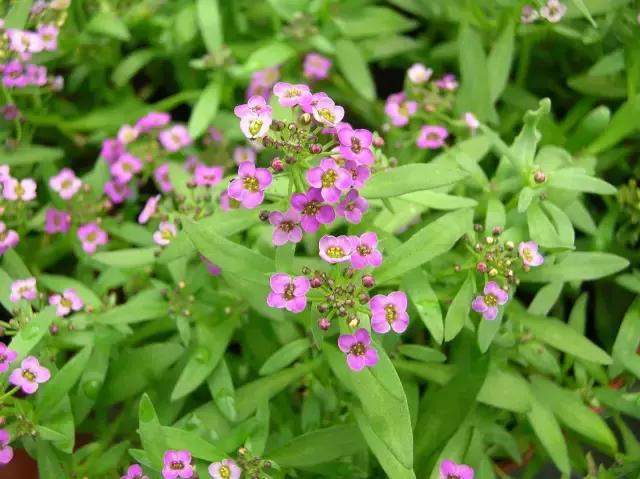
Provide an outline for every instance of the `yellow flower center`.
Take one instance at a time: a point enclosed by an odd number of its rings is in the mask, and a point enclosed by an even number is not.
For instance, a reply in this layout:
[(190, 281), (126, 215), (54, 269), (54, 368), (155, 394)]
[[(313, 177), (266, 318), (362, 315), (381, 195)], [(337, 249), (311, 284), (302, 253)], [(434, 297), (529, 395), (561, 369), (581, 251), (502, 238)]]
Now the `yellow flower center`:
[(491, 294), (488, 294), (484, 296), (484, 300), (487, 306), (492, 307), (493, 307), (497, 306), (498, 302), (496, 297), (495, 296)]
[(337, 178), (337, 173), (335, 172), (336, 171), (331, 169), (323, 173), (321, 178), (322, 186), (325, 187), (329, 187), (333, 186)]
[(397, 312), (395, 306), (391, 304), (389, 304), (385, 306), (385, 317), (386, 319), (390, 324), (394, 322), (397, 316)]
[(22, 375), (26, 380), (30, 382), (34, 382), (36, 377), (34, 373), (31, 371), (27, 369), (26, 369), (22, 371)]
[(332, 111), (328, 109), (324, 108), (319, 110), (319, 115), (330, 123), (334, 123), (335, 121), (335, 117)]
[(252, 120), (249, 125), (249, 131), (253, 137), (254, 136), (257, 135), (260, 131), (263, 125), (263, 121), (258, 119), (254, 120)]
[(247, 177), (243, 179), (243, 185), (245, 189), (251, 192), (258, 192), (259, 190), (259, 184), (258, 180), (254, 177)]
[(326, 251), (327, 256), (331, 257), (332, 258), (342, 258), (345, 254), (344, 250), (340, 247), (336, 246), (331, 246), (333, 247), (329, 247)]
[(222, 465), (219, 471), (220, 476), (225, 479), (227, 479), (231, 477), (231, 472), (229, 467), (225, 465)]

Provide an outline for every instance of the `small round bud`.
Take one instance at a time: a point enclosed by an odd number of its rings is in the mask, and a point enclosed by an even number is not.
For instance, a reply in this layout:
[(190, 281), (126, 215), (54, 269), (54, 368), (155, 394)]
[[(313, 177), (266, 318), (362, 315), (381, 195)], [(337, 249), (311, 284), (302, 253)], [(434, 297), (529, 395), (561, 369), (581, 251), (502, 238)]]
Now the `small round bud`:
[(362, 285), (366, 288), (372, 288), (375, 284), (375, 280), (373, 276), (371, 275), (364, 275), (362, 278)]
[(488, 268), (485, 262), (478, 262), (476, 266), (476, 271), (480, 273), (484, 273), (486, 272)]
[(379, 136), (375, 136), (373, 140), (373, 142), (374, 146), (379, 148), (383, 147), (385, 143), (384, 138), (383, 138)]
[(499, 226), (497, 226), (493, 228), (492, 233), (495, 236), (499, 236), (502, 234), (503, 230), (503, 228)]
[(59, 326), (56, 324), (52, 324), (49, 328), (49, 330), (50, 334), (54, 336), (58, 334), (59, 332)]
[(197, 187), (196, 183), (193, 180), (189, 180), (186, 185), (188, 189), (193, 189)]
[(344, 277), (348, 278), (352, 278), (354, 274), (355, 270), (351, 267), (349, 267), (345, 269), (343, 273)]
[(490, 271), (489, 269), (489, 273), (488, 273), (490, 277), (494, 277), (498, 275), (498, 273), (497, 269), (493, 268)]
[(327, 312), (329, 308), (329, 307), (327, 304), (323, 303), (321, 305), (320, 303), (317, 307), (318, 312), (322, 314)]
[(187, 286), (186, 285), (185, 281), (182, 280), (178, 282), (178, 288), (183, 289)]
[(483, 247), (483, 245), (479, 243), (477, 243), (474, 245), (474, 249), (477, 253), (478, 252), (482, 251)]
[(304, 125), (308, 125), (311, 123), (312, 117), (309, 113), (303, 113), (300, 117), (300, 123), (302, 123)]
[(264, 147), (268, 147), (273, 143), (272, 139), (268, 136), (266, 136), (262, 138), (262, 143)]
[(456, 273), (461, 271), (461, 265), (457, 264), (455, 264), (453, 268)]
[(473, 228), (475, 232), (479, 232), (483, 231), (483, 226), (481, 224), (477, 224), (477, 223), (473, 225)]
[(269, 220), (269, 212), (265, 210), (261, 210), (263, 211), (260, 211), (259, 216), (260, 221), (264, 222), (268, 222)]
[(513, 241), (510, 240), (505, 242), (505, 246), (507, 249), (508, 250), (512, 251), (515, 247), (515, 245)]
[(285, 159), (286, 163), (289, 164), (294, 164), (296, 161), (296, 157), (292, 155), (288, 155)]
[(390, 157), (388, 161), (390, 167), (396, 167), (398, 164), (398, 159), (394, 157)]
[(347, 315), (347, 311), (345, 307), (344, 306), (340, 306), (337, 312), (338, 316), (344, 317)]
[(311, 271), (311, 269), (307, 266), (303, 266), (301, 270), (302, 274), (305, 275), (309, 275)]
[(539, 170), (540, 171), (535, 172), (533, 176), (535, 183), (541, 184), (545, 182), (546, 180), (546, 176), (543, 171)]
[(365, 292), (362, 292), (358, 297), (360, 304), (367, 304), (370, 298), (369, 294)]
[(292, 132), (296, 131), (297, 130), (297, 126), (293, 123), (289, 123), (287, 126), (288, 130)]
[(319, 143), (315, 143), (311, 145), (310, 145), (309, 149), (310, 153), (314, 154), (315, 155), (320, 154), (322, 151), (322, 145), (318, 144)]
[(318, 277), (314, 277), (310, 279), (310, 284), (312, 288), (318, 288), (322, 286), (323, 282), (324, 281), (320, 278)]
[(329, 319), (325, 317), (318, 319), (318, 326), (320, 330), (326, 331), (331, 328), (331, 323)]
[(354, 328), (358, 326), (360, 322), (360, 321), (357, 316), (354, 315), (349, 318), (348, 323), (349, 327)]
[(488, 236), (485, 238), (485, 242), (490, 245), (494, 243), (495, 241), (494, 237)]
[(279, 120), (274, 120), (272, 123), (271, 128), (276, 131), (280, 131), (284, 129), (285, 128), (285, 124), (283, 121)]
[(284, 169), (284, 163), (280, 158), (276, 157), (271, 162), (271, 168), (272, 168), (274, 172), (278, 173), (283, 171)]
[(353, 284), (349, 284), (345, 289), (347, 293), (352, 294), (355, 292), (355, 285)]
[(245, 456), (247, 452), (247, 449), (244, 447), (240, 447), (238, 450), (238, 454), (241, 456)]

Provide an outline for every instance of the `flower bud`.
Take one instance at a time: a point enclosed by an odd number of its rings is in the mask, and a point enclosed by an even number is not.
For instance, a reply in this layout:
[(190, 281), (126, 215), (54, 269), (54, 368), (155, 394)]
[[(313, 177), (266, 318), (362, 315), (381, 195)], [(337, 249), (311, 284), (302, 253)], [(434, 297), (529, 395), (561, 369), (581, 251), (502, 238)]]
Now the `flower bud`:
[(291, 155), (288, 155), (285, 160), (287, 164), (293, 164), (297, 161), (296, 160), (295, 156)]
[(321, 305), (320, 303), (317, 307), (318, 312), (322, 314), (327, 312), (329, 308), (329, 307), (327, 304), (323, 303)]
[(325, 317), (318, 319), (318, 326), (320, 330), (326, 331), (331, 328), (331, 323), (329, 319)]
[(492, 233), (494, 236), (498, 236), (502, 234), (503, 230), (503, 228), (499, 226), (497, 226), (493, 228)]
[(348, 278), (352, 278), (354, 274), (354, 269), (351, 267), (349, 267), (345, 269), (343, 273), (344, 277)]
[(279, 120), (274, 120), (271, 125), (271, 128), (276, 131), (280, 131), (284, 129), (285, 128), (285, 124), (283, 121)]
[(362, 278), (362, 285), (366, 288), (372, 288), (375, 284), (375, 280), (373, 276), (371, 275), (364, 275)]
[(477, 224), (477, 223), (473, 225), (473, 228), (475, 232), (479, 232), (483, 231), (483, 226), (481, 224)]
[(353, 328), (357, 327), (360, 323), (360, 321), (357, 316), (354, 315), (349, 318), (348, 323), (349, 327)]
[(461, 265), (457, 264), (455, 264), (453, 268), (456, 273), (460, 272), (461, 270)]
[(320, 278), (318, 277), (314, 277), (310, 279), (310, 284), (312, 288), (318, 288), (322, 286), (323, 282), (324, 281)]
[(489, 273), (488, 273), (490, 277), (494, 277), (498, 275), (498, 273), (497, 269), (493, 268), (490, 271), (489, 269)]
[(358, 297), (360, 304), (367, 304), (370, 298), (369, 294), (365, 292), (362, 292)]
[(478, 262), (476, 266), (476, 268), (477, 272), (481, 273), (485, 273), (486, 272), (488, 268), (485, 262)]
[(513, 241), (509, 240), (510, 241), (505, 242), (505, 246), (507, 249), (508, 250), (513, 250), (515, 247), (515, 245)]
[(58, 334), (59, 332), (59, 326), (56, 324), (51, 324), (51, 327), (50, 325), (49, 330), (50, 334), (54, 336)]
[(533, 178), (535, 182), (536, 183), (541, 184), (545, 182), (546, 180), (546, 176), (543, 171), (539, 170), (534, 173)]
[(490, 245), (494, 243), (495, 241), (493, 237), (489, 236), (488, 236), (485, 238), (485, 242)]
[(269, 212), (265, 210), (263, 210), (259, 212), (259, 217), (260, 221), (264, 222), (268, 222), (269, 220)]
[(304, 125), (308, 125), (311, 123), (312, 117), (309, 113), (303, 113), (300, 117), (300, 123)]
[(277, 173), (282, 172), (284, 168), (284, 163), (278, 156), (271, 161), (271, 168)]
[(322, 145), (318, 144), (319, 143), (315, 143), (311, 145), (310, 144), (309, 150), (312, 154), (316, 155), (321, 153), (322, 151)]
[(373, 140), (374, 147), (375, 146), (379, 148), (383, 147), (385, 143), (384, 138), (383, 138), (379, 136), (375, 136)]

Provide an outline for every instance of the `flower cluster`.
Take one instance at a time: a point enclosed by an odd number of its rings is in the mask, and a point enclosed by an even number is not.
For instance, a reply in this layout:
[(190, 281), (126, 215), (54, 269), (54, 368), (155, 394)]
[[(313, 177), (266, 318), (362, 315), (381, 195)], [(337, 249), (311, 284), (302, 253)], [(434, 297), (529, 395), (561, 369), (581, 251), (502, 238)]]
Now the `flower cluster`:
[(267, 304), (273, 308), (285, 309), (294, 313), (299, 313), (305, 310), (309, 300), (315, 304), (319, 313), (323, 315), (317, 324), (320, 329), (326, 331), (331, 328), (333, 318), (339, 318), (343, 320), (340, 325), (340, 331), (355, 330), (354, 334), (342, 334), (338, 340), (338, 346), (346, 355), (348, 366), (356, 372), (367, 366), (374, 366), (378, 360), (377, 351), (371, 345), (371, 338), (366, 328), (358, 328), (362, 317), (368, 318), (373, 331), (379, 334), (385, 334), (391, 331), (401, 334), (407, 329), (409, 322), (407, 311), (407, 296), (399, 290), (386, 295), (380, 294), (370, 297), (368, 290), (375, 286), (375, 278), (365, 270), (381, 266), (383, 259), (378, 247), (378, 239), (376, 233), (368, 232), (358, 236), (337, 236), (324, 235), (319, 242), (319, 255), (326, 262), (334, 266), (333, 275), (304, 268), (302, 276), (291, 276), (285, 273), (276, 273), (271, 276), (270, 283), (271, 291), (267, 298)]
[(19, 243), (20, 235), (17, 230), (22, 227), (31, 217), (35, 206), (35, 202), (37, 195), (37, 184), (35, 180), (31, 178), (26, 178), (20, 179), (12, 177), (9, 165), (0, 165), (0, 215), (2, 219), (0, 222), (0, 255), (2, 255), (5, 251), (14, 247)]
[[(162, 475), (163, 479), (188, 479), (198, 477), (196, 473), (195, 465), (192, 464), (192, 454), (187, 450), (167, 450), (163, 457), (163, 462)], [(240, 477), (242, 470), (234, 460), (227, 458), (209, 465), (208, 472), (211, 478), (216, 479), (237, 479)], [(128, 469), (126, 475), (122, 476), (121, 479), (146, 479), (141, 466), (137, 464), (133, 464)]]
[(521, 16), (521, 22), (525, 24), (533, 23), (534, 22), (541, 18), (547, 20), (548, 22), (555, 23), (559, 22), (565, 15), (567, 8), (566, 6), (558, 0), (548, 0), (546, 4), (537, 10), (532, 6), (528, 4), (523, 6)]

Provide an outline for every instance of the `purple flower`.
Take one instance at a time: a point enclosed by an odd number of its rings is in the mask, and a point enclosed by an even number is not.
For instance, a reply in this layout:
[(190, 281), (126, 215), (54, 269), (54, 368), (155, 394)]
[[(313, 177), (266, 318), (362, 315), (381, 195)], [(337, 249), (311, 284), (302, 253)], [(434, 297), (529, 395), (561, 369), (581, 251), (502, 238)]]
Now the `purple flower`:
[(168, 113), (160, 112), (151, 112), (146, 115), (142, 117), (136, 122), (135, 127), (139, 133), (144, 133), (157, 128), (161, 128), (167, 125), (171, 121), (171, 117)]
[(368, 232), (359, 236), (352, 236), (353, 251), (350, 259), (353, 268), (359, 270), (368, 266), (377, 267), (382, 264), (382, 255), (377, 248), (378, 239), (376, 233)]
[(20, 367), (12, 371), (9, 378), (9, 382), (15, 386), (20, 387), (25, 394), (32, 394), (36, 392), (40, 384), (47, 382), (51, 377), (50, 372), (48, 369), (40, 365), (36, 357), (32, 356), (28, 356), (22, 360)]
[(134, 175), (141, 171), (143, 165), (141, 160), (128, 152), (124, 152), (111, 166), (110, 171), (115, 180), (120, 183), (127, 183), (132, 179)]
[(474, 470), (470, 466), (462, 464), (458, 464), (448, 459), (442, 461), (439, 469), (440, 479), (474, 479)]
[(310, 53), (305, 56), (303, 64), (303, 75), (310, 80), (323, 80), (327, 78), (332, 65), (331, 59), (317, 53)]
[(169, 163), (163, 163), (154, 170), (154, 178), (157, 184), (159, 189), (164, 193), (168, 193), (172, 191), (173, 187), (169, 177)]
[(317, 231), (321, 224), (331, 224), (335, 219), (335, 212), (332, 206), (325, 204), (321, 194), (321, 190), (317, 188), (311, 188), (305, 193), (294, 193), (291, 198), (291, 206), (297, 211), (301, 213), (302, 217), (300, 223), (304, 231), (308, 233), (313, 233)]
[(433, 74), (433, 70), (424, 66), (424, 65), (420, 63), (413, 64), (408, 70), (407, 75), (412, 84), (419, 85), (427, 83)]
[(109, 197), (110, 201), (115, 204), (121, 204), (128, 198), (133, 194), (127, 183), (121, 183), (117, 181), (113, 180), (109, 180), (105, 182), (104, 189), (105, 194)]
[(521, 18), (521, 23), (525, 24), (529, 24), (535, 22), (539, 17), (539, 12), (532, 6), (527, 4), (522, 7), (521, 15), (520, 20)]
[(11, 287), (10, 300), (14, 303), (22, 299), (29, 301), (35, 300), (37, 298), (36, 279), (33, 277), (23, 279), (19, 279), (12, 282)]
[(253, 73), (250, 81), (250, 85), (247, 91), (247, 97), (259, 96), (268, 100), (270, 96), (271, 92), (270, 90), (273, 84), (279, 79), (280, 75), (279, 66), (278, 65), (260, 70)]
[(311, 94), (308, 86), (303, 84), (291, 84), (283, 82), (279, 82), (274, 85), (273, 92), (278, 98), (279, 103), (284, 107), (292, 108), (300, 104), (303, 98)]
[(10, 440), (10, 436), (9, 432), (4, 429), (0, 429), (0, 464), (6, 465), (12, 460), (13, 456), (13, 449), (9, 446)]
[(77, 233), (78, 237), (81, 242), (84, 251), (89, 254), (94, 254), (98, 246), (105, 245), (108, 241), (108, 234), (95, 223), (89, 223), (79, 227)]
[(272, 183), (272, 175), (266, 168), (257, 168), (252, 162), (244, 162), (239, 166), (238, 173), (239, 177), (235, 179), (229, 184), (228, 191), (229, 197), (240, 202), (243, 207), (251, 209), (256, 207), (264, 201), (264, 190)]
[(374, 161), (374, 156), (370, 148), (373, 138), (372, 133), (365, 129), (352, 129), (350, 125), (346, 125), (338, 128), (337, 134), (340, 142), (339, 152), (345, 159), (354, 161), (359, 164), (366, 165), (371, 165)]
[(31, 201), (35, 199), (37, 186), (36, 182), (32, 179), (28, 178), (21, 180), (14, 178), (9, 178), (3, 181), (2, 195), (6, 200), (13, 201)]
[(352, 188), (336, 207), (337, 214), (345, 218), (349, 222), (353, 224), (359, 224), (363, 215), (368, 209), (368, 201), (360, 196), (357, 190), (353, 189)]
[(417, 103), (414, 101), (406, 101), (405, 93), (401, 92), (389, 96), (385, 105), (385, 113), (389, 118), (392, 124), (393, 125), (399, 127), (407, 125), (411, 116), (415, 114), (417, 110)]
[(349, 368), (354, 371), (360, 371), (367, 367), (374, 367), (379, 361), (377, 350), (371, 346), (371, 338), (369, 333), (366, 329), (360, 328), (352, 335), (347, 334), (338, 336), (338, 346), (341, 351), (347, 354), (346, 358)]
[(47, 234), (65, 233), (69, 230), (71, 221), (71, 216), (68, 212), (59, 210), (52, 208), (48, 208), (45, 213), (45, 222), (44, 229)]
[(472, 134), (477, 130), (480, 125), (480, 123), (474, 114), (470, 112), (466, 112), (463, 117), (464, 121), (469, 128)]
[(155, 214), (159, 202), (161, 198), (161, 195), (155, 195), (157, 196), (150, 197), (145, 204), (141, 212), (138, 217), (138, 223), (143, 224), (147, 223), (151, 217)]
[(56, 305), (56, 315), (62, 317), (69, 315), (73, 311), (80, 311), (84, 306), (84, 302), (73, 288), (69, 288), (64, 290), (62, 294), (54, 294), (49, 297), (49, 305)]
[(211, 464), (208, 469), (209, 473), (213, 479), (239, 479), (241, 474), (241, 470), (233, 459), (223, 459), (222, 461)]
[(68, 168), (63, 168), (58, 175), (51, 177), (49, 183), (50, 187), (60, 195), (62, 199), (69, 200), (78, 192), (82, 185), (82, 181), (78, 178), (72, 170)]
[(233, 156), (234, 162), (238, 165), (244, 162), (248, 161), (252, 163), (256, 163), (256, 152), (253, 148), (247, 147), (236, 147), (233, 152)]
[(271, 114), (263, 113), (258, 114), (254, 113), (248, 113), (240, 119), (240, 127), (244, 135), (251, 140), (264, 137), (268, 133), (272, 120)]
[(523, 263), (525, 266), (534, 267), (542, 265), (544, 263), (544, 259), (543, 255), (539, 253), (538, 248), (538, 244), (532, 240), (528, 242), (522, 242), (519, 244), (518, 251)]
[(257, 115), (263, 114), (267, 116), (272, 116), (272, 108), (270, 107), (262, 96), (252, 96), (246, 104), (239, 105), (234, 108), (234, 113), (237, 117), (241, 119), (248, 115), (254, 114)]
[(313, 187), (321, 189), (321, 194), (324, 199), (329, 202), (335, 202), (339, 200), (342, 191), (348, 190), (352, 184), (352, 178), (350, 173), (346, 170), (338, 165), (333, 158), (325, 158), (321, 160), (319, 167), (310, 168), (306, 173), (306, 178), (309, 184)]
[(297, 243), (301, 241), (303, 234), (302, 229), (300, 225), (301, 217), (300, 213), (294, 209), (291, 209), (284, 213), (276, 211), (269, 213), (269, 223), (274, 226), (272, 237), (273, 244), (277, 246), (282, 246), (288, 242)]
[(320, 257), (329, 263), (339, 263), (349, 261), (354, 248), (353, 241), (351, 237), (343, 235), (337, 237), (329, 235), (324, 235), (319, 241), (319, 253)]
[(18, 53), (37, 53), (42, 51), (44, 47), (42, 39), (39, 35), (31, 32), (15, 29), (6, 29), (6, 35), (9, 41), (9, 49)]
[(3, 373), (7, 371), (10, 365), (17, 357), (17, 352), (12, 350), (8, 348), (6, 344), (0, 342), (0, 373)]
[(196, 169), (198, 165), (202, 164), (196, 156), (192, 155), (191, 155), (187, 157), (183, 166), (183, 169), (188, 172), (192, 174), (194, 174)]
[(300, 276), (294, 277), (284, 273), (276, 273), (271, 276), (270, 281), (271, 291), (267, 298), (267, 305), (273, 308), (284, 309), (297, 314), (305, 309), (307, 302), (306, 295), (310, 288), (310, 282), (308, 278), (304, 276)]
[(211, 187), (216, 185), (221, 182), (223, 175), (223, 168), (220, 166), (207, 166), (203, 164), (200, 164), (196, 167), (193, 179), (196, 185), (200, 186), (204, 186)]
[(120, 143), (124, 145), (131, 143), (137, 139), (139, 135), (139, 132), (137, 128), (131, 126), (131, 125), (126, 124), (121, 126), (117, 134), (117, 138)]
[(100, 155), (110, 166), (117, 161), (117, 160), (125, 151), (124, 145), (115, 139), (107, 139), (103, 141)]
[(368, 166), (358, 164), (354, 161), (350, 160), (346, 160), (344, 163), (344, 168), (351, 173), (352, 179), (352, 188), (358, 189), (362, 187), (371, 175), (371, 172)]
[(148, 479), (148, 476), (145, 475), (141, 466), (137, 464), (134, 464), (129, 466), (125, 475), (120, 477), (123, 479)]
[(174, 126), (161, 132), (158, 137), (160, 144), (169, 152), (175, 152), (191, 144), (192, 143), (192, 139), (189, 134), (187, 129), (182, 125), (174, 125)]
[(303, 98), (300, 105), (303, 111), (307, 113), (312, 114), (315, 107), (321, 100), (329, 99), (329, 97), (326, 93), (322, 92), (317, 92)]
[(191, 461), (192, 460), (190, 452), (186, 450), (177, 451), (173, 450), (167, 450), (163, 457), (163, 464), (162, 475), (164, 479), (178, 479), (176, 478), (187, 479), (193, 477), (194, 471)]
[(7, 229), (6, 224), (0, 220), (0, 255), (4, 254), (8, 250), (16, 246), (19, 242), (19, 235), (15, 230)]
[(336, 105), (334, 101), (328, 97), (320, 99), (312, 109), (312, 113), (316, 121), (327, 126), (333, 127), (340, 123), (344, 116), (344, 108)]
[(450, 73), (446, 73), (442, 78), (438, 79), (435, 83), (437, 87), (443, 90), (450, 91), (457, 89), (458, 85), (457, 79), (454, 75)]
[(221, 273), (221, 268), (216, 264), (207, 259), (205, 256), (200, 256), (201, 261), (205, 264), (206, 267), (209, 274), (213, 276), (219, 276)]
[(482, 313), (485, 320), (493, 320), (497, 317), (498, 311), (498, 306), (506, 304), (509, 298), (508, 293), (501, 288), (496, 282), (491, 281), (486, 283), (483, 294), (476, 297), (472, 302), (472, 309), (477, 312)]
[(159, 225), (158, 230), (153, 234), (153, 238), (155, 243), (160, 246), (165, 246), (169, 244), (177, 234), (177, 229), (175, 224), (171, 222), (161, 222)]
[(437, 149), (443, 146), (449, 134), (447, 129), (445, 127), (437, 125), (434, 126), (426, 125), (421, 128), (420, 133), (415, 144), (422, 149)]
[(381, 294), (375, 295), (369, 302), (369, 306), (372, 314), (371, 321), (371, 326), (374, 331), (380, 334), (385, 334), (392, 330), (398, 334), (403, 333), (407, 329), (409, 322), (409, 317), (406, 311), (407, 305), (407, 298), (404, 292), (399, 291), (395, 291), (386, 296)]
[(552, 23), (556, 23), (560, 21), (566, 13), (567, 7), (558, 0), (548, 0), (547, 4), (540, 8), (540, 16)]

